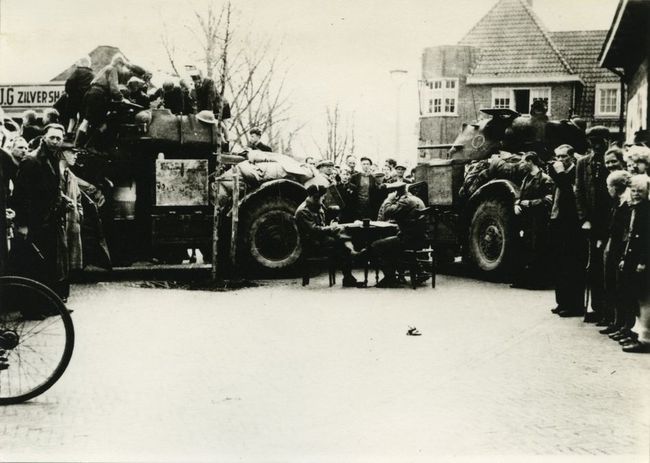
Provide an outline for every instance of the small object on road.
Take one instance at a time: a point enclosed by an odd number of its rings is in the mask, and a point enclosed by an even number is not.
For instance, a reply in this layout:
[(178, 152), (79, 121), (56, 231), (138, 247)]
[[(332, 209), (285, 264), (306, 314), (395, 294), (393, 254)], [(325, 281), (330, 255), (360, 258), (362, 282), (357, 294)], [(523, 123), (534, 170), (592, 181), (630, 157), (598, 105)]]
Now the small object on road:
[(416, 327), (409, 326), (409, 328), (407, 331), (407, 336), (421, 336), (421, 334)]

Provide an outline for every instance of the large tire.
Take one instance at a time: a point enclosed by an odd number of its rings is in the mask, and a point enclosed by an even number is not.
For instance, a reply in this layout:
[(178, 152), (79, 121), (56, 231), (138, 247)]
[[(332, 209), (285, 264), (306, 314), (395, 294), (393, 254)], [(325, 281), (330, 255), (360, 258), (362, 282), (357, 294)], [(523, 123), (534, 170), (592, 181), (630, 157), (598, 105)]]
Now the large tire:
[(470, 261), (480, 273), (487, 277), (505, 275), (510, 268), (515, 247), (514, 222), (513, 212), (505, 202), (497, 200), (486, 200), (478, 205), (474, 213), (470, 224), (468, 244)]
[(280, 276), (285, 274), (293, 268), (299, 260), (302, 250), (294, 215), (298, 205), (288, 197), (272, 196), (254, 204), (243, 214), (240, 227), (240, 241), (241, 245), (238, 251), (238, 260), (241, 264), (245, 274), (250, 274), (270, 276)]

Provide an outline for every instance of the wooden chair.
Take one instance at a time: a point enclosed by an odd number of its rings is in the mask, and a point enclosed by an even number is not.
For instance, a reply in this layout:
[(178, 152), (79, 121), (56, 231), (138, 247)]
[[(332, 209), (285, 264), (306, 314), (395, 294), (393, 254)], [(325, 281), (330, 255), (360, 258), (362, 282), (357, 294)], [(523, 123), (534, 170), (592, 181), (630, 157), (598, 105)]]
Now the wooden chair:
[(310, 282), (310, 275), (312, 268), (321, 266), (325, 261), (328, 269), (329, 283), (329, 287), (336, 285), (336, 260), (332, 252), (327, 252), (327, 248), (320, 253), (316, 253), (312, 250), (304, 249), (300, 264), (302, 280), (302, 286), (307, 286)]
[(431, 279), (431, 287), (436, 288), (436, 270), (435, 257), (433, 248), (430, 245), (425, 248), (419, 249), (408, 249), (403, 251), (403, 258), (402, 262), (403, 268), (408, 270), (412, 289), (416, 289), (420, 279), (428, 274)]

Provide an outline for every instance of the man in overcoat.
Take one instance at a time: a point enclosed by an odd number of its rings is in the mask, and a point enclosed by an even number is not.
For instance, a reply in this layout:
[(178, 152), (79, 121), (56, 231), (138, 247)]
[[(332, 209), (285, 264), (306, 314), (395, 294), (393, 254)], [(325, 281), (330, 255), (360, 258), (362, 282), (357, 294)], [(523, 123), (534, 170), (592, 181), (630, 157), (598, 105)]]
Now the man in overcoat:
[(607, 190), (606, 180), (608, 173), (604, 160), (604, 155), (608, 148), (610, 133), (606, 127), (594, 126), (587, 131), (587, 139), (592, 152), (579, 160), (576, 165), (576, 201), (578, 215), (583, 232), (587, 234), (589, 245), (588, 272), (587, 277), (591, 292), (591, 305), (593, 313), (588, 312), (586, 307), (584, 321), (594, 323), (604, 321), (605, 315), (604, 265), (603, 260), (605, 244), (607, 240), (607, 233), (611, 200)]
[(41, 282), (62, 296), (60, 267), (65, 254), (65, 244), (63, 240), (64, 217), (68, 208), (67, 200), (62, 196), (60, 184), (61, 180), (58, 152), (64, 136), (64, 127), (58, 124), (52, 124), (46, 127), (44, 136), (39, 148), (23, 159), (18, 169), (13, 199), (16, 216), (15, 221), (16, 225), (17, 239), (21, 241), (17, 247), (21, 252), (23, 260), (16, 256), (16, 261), (19, 266), (18, 273)]

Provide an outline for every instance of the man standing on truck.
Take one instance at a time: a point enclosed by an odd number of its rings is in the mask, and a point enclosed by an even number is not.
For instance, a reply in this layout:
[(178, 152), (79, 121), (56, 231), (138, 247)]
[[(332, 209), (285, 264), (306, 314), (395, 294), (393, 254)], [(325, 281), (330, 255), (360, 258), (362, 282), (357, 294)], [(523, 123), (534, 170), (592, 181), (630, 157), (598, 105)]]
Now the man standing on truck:
[(604, 269), (603, 262), (604, 245), (607, 239), (608, 216), (611, 205), (611, 200), (607, 190), (606, 180), (608, 173), (604, 160), (604, 155), (609, 146), (610, 131), (603, 126), (590, 127), (586, 134), (588, 142), (592, 152), (579, 160), (576, 165), (576, 200), (578, 216), (580, 220), (582, 230), (586, 233), (589, 244), (588, 281), (591, 291), (591, 305), (593, 313), (589, 312), (586, 306), (584, 321), (590, 323), (596, 323), (605, 317)]

